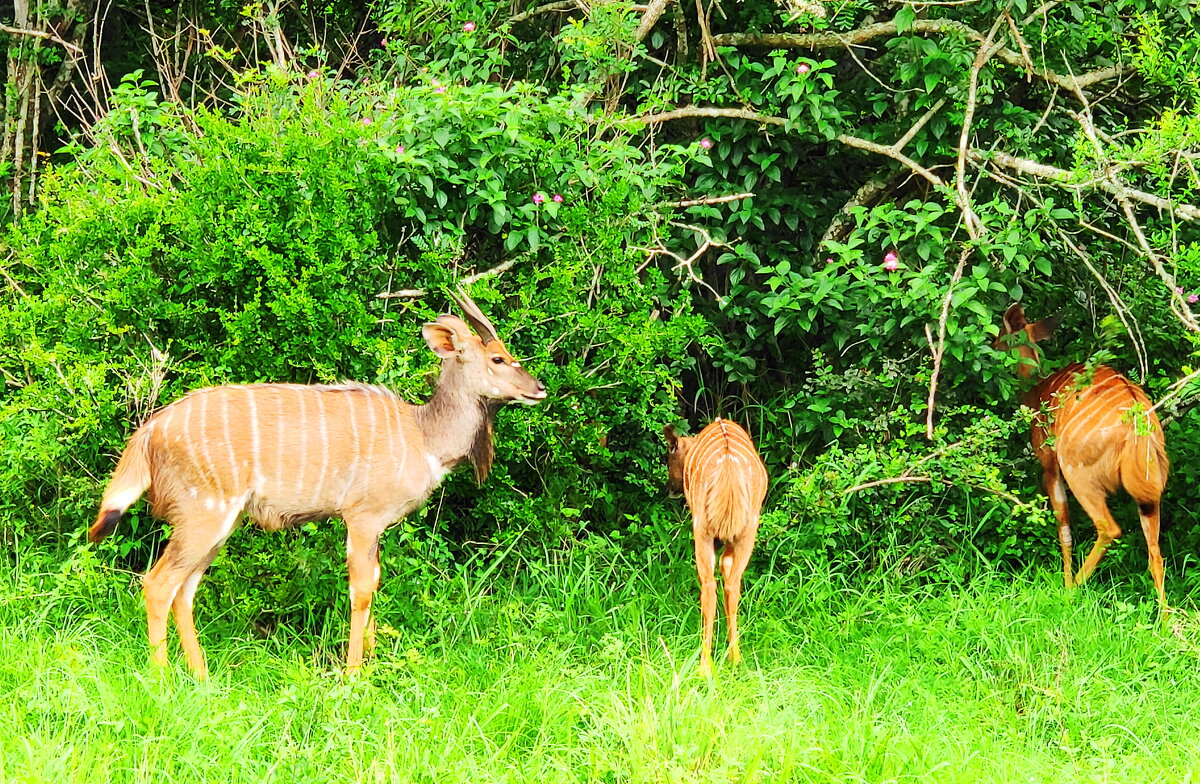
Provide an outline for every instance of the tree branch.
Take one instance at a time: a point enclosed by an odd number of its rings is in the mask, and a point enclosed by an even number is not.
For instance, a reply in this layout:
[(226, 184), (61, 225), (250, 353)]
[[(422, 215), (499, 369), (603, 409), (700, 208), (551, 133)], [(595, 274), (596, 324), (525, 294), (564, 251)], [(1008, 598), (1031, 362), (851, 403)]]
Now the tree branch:
[(22, 29), (0, 24), (0, 32), (16, 35), (23, 35), (48, 40), (59, 45), (72, 52), (76, 56), (81, 58), (84, 54), (83, 49), (77, 45), (67, 41), (53, 33), (38, 30)]
[(559, 0), (535, 8), (528, 11), (511, 16), (507, 21), (508, 24), (514, 24), (525, 21), (531, 18), (539, 15), (561, 11), (578, 10), (580, 6), (577, 0)]
[(989, 153), (973, 149), (970, 156), (973, 161), (980, 162), (989, 160), (995, 164), (1057, 184), (1067, 189), (1077, 191), (1087, 188), (1097, 188), (1106, 191), (1119, 198), (1126, 198), (1156, 207), (1186, 220), (1200, 220), (1200, 208), (1192, 205), (1173, 201), (1159, 196), (1135, 189), (1120, 183), (1104, 178), (1083, 182), (1075, 182), (1077, 173), (1034, 161), (1017, 157), (1001, 152)]
[[(773, 48), (821, 49), (847, 48), (879, 38), (899, 35), (895, 21), (874, 24), (844, 33), (770, 34), (736, 33), (717, 35), (713, 39), (717, 46), (751, 46)], [(1074, 92), (1079, 89), (1133, 72), (1129, 66), (1118, 65), (1076, 76), (1062, 75), (1052, 71), (1033, 68), (1020, 53), (1002, 46), (996, 53), (996, 57), (1007, 64), (1032, 74), (1042, 80), (1059, 86)], [(958, 21), (949, 19), (915, 19), (906, 32), (913, 34), (936, 34), (957, 33), (977, 42), (984, 42), (984, 34)]]

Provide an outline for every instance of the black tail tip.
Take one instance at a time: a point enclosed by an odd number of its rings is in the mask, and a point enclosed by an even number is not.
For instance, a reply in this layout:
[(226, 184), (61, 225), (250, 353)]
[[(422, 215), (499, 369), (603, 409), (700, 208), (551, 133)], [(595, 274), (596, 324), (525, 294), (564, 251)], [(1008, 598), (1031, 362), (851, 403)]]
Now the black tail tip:
[(121, 511), (113, 509), (102, 510), (96, 521), (90, 528), (88, 537), (90, 542), (94, 544), (100, 541), (109, 535), (115, 528), (122, 515)]

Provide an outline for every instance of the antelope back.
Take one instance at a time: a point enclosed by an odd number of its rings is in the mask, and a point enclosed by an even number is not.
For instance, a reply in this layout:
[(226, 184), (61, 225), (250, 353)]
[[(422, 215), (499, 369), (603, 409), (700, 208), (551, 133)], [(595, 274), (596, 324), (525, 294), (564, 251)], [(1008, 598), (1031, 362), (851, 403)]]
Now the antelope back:
[(765, 467), (749, 434), (740, 426), (729, 420), (717, 419), (693, 437), (676, 437), (672, 443), (673, 430), (669, 435), (668, 473), (670, 478), (673, 465), (693, 516), (693, 523), (697, 535), (729, 542), (737, 540), (752, 527), (756, 530), (758, 518), (767, 489), (768, 479)]
[[(1022, 399), (1025, 405), (1035, 410), (1033, 437), (1034, 450), (1040, 453), (1048, 450), (1057, 454), (1060, 462), (1069, 465), (1093, 465), (1107, 492), (1113, 492), (1123, 481), (1122, 472), (1131, 475), (1123, 478), (1133, 480), (1133, 474), (1144, 474), (1160, 491), (1168, 469), (1163, 431), (1152, 403), (1142, 389), (1116, 370), (1102, 364), (1093, 368), (1077, 363), (1063, 368), (1040, 382)], [(1140, 468), (1122, 464), (1126, 458), (1138, 461)]]
[(152, 480), (148, 497), (155, 515), (178, 520), (191, 514), (245, 507), (247, 514), (267, 529), (340, 514), (347, 510), (385, 513), (393, 505), (398, 509), (413, 499), (423, 499), (436, 483), (409, 406), (386, 389), (356, 384), (325, 386), (266, 384), (219, 386), (195, 391), (158, 412), (142, 427), (147, 431)]

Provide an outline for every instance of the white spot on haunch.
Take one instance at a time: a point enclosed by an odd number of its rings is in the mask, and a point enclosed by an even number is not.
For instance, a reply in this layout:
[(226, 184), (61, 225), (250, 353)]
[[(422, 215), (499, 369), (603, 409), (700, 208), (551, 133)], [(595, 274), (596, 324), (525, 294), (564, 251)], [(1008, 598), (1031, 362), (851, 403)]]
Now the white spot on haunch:
[(193, 486), (188, 489), (188, 495), (194, 498), (198, 496), (198, 487)]
[(205, 499), (204, 504), (206, 509), (211, 510), (215, 508), (215, 501), (210, 497)]
[(499, 388), (497, 386), (493, 386), (491, 389), (491, 393), (494, 395), (499, 396), (500, 392)]

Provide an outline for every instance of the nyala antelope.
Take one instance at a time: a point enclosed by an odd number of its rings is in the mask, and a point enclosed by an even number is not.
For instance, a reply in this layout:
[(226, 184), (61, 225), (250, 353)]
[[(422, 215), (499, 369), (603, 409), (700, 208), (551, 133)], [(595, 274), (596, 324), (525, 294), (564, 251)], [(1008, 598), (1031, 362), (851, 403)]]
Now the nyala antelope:
[(498, 407), (511, 401), (534, 405), (546, 397), (546, 388), (517, 362), (496, 335), (495, 327), (465, 295), (457, 301), (476, 332), (456, 316), (442, 315), (421, 329), (428, 346), (443, 360), (435, 392), (424, 405), (411, 405), (384, 388), (351, 383), (336, 386), (283, 384), (230, 385), (196, 390), (155, 413), (132, 435), (110, 481), (88, 538), (96, 543), (112, 531), (122, 514), (146, 491), (151, 511), (174, 526), (165, 551), (143, 580), (152, 661), (166, 666), (168, 612), (173, 610), (180, 641), (191, 670), (202, 680), (208, 672), (196, 634), (192, 609), (194, 593), (204, 573), (243, 514), (269, 531), (338, 516), (346, 523), (351, 628), (345, 670), (356, 674), (374, 643), (375, 624), (369, 608), (380, 577), (378, 544), (381, 532), (423, 503), (448, 472), (466, 459), (481, 482), (493, 462), (492, 420)]
[(693, 437), (680, 437), (669, 424), (663, 430), (667, 443), (668, 490), (674, 493), (682, 491), (692, 513), (695, 557), (700, 587), (700, 601), (703, 623), (700, 674), (706, 677), (711, 674), (711, 655), (716, 608), (716, 581), (714, 576), (717, 546), (724, 546), (719, 565), (722, 573), (729, 644), (728, 659), (736, 663), (741, 660), (737, 619), (742, 577), (752, 553), (768, 482), (766, 470), (749, 434), (735, 422), (718, 418)]
[[(1045, 489), (1057, 518), (1065, 584), (1068, 589), (1086, 581), (1112, 542), (1122, 534), (1107, 505), (1107, 497), (1123, 487), (1137, 505), (1148, 549), (1149, 567), (1161, 608), (1166, 609), (1162, 558), (1159, 545), (1160, 501), (1169, 469), (1162, 427), (1145, 392), (1116, 370), (1104, 365), (1090, 367), (1074, 362), (1042, 380), (1022, 397), (1023, 405), (1033, 410), (1032, 447), (1042, 466)], [(1017, 371), (1024, 378), (1030, 378), (1039, 356), (1035, 343), (1050, 337), (1058, 321), (1052, 318), (1029, 324), (1020, 304), (1012, 304), (1004, 314), (996, 348), (1012, 342), (1007, 337), (1022, 332), (1027, 339), (1012, 346), (1023, 360)], [(1073, 573), (1072, 544), (1066, 488), (1071, 490), (1097, 528), (1097, 540), (1079, 570)]]

